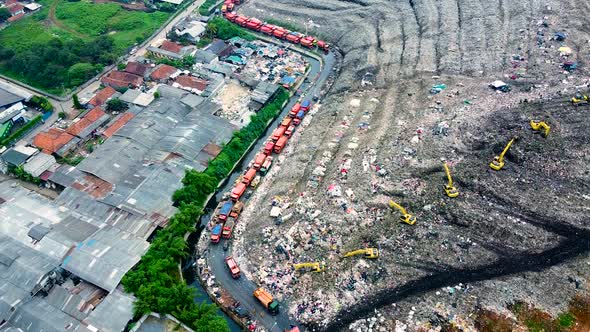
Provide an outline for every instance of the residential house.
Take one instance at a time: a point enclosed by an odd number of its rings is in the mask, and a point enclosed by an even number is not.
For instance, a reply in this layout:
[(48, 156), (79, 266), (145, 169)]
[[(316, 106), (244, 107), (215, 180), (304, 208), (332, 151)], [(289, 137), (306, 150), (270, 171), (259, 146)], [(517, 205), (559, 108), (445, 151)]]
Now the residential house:
[(8, 136), (13, 126), (17, 121), (22, 120), (24, 121), (24, 116), (26, 112), (26, 109), (22, 103), (19, 102), (0, 112), (0, 139), (4, 138)]
[(111, 137), (128, 122), (134, 117), (134, 114), (129, 112), (125, 112), (121, 114), (120, 114), (108, 124), (106, 129), (104, 130), (102, 134), (105, 138), (109, 138)]
[(51, 128), (47, 131), (38, 134), (34, 137), (32, 145), (40, 149), (45, 153), (50, 154), (54, 154), (59, 157), (63, 157), (76, 148), (81, 139), (72, 135), (61, 129), (55, 128)]
[(175, 27), (175, 31), (177, 35), (181, 36), (194, 43), (198, 42), (203, 34), (206, 30), (206, 24), (203, 23), (189, 16), (179, 22)]
[(88, 103), (92, 108), (101, 106), (107, 102), (107, 101), (120, 95), (116, 90), (109, 86), (108, 86), (103, 89), (98, 91), (96, 94)]
[(101, 108), (96, 107), (88, 112), (67, 128), (66, 132), (71, 135), (76, 136), (83, 140), (87, 139), (92, 134), (103, 124), (108, 121), (109, 117)]
[(188, 90), (192, 92), (199, 93), (205, 90), (208, 84), (207, 80), (200, 79), (192, 76), (186, 75), (182, 75), (177, 77), (173, 86), (177, 85), (183, 89)]
[(174, 42), (168, 40), (164, 40), (159, 47), (151, 46), (147, 48), (148, 54), (158, 58), (166, 58), (172, 60), (180, 60), (185, 56), (189, 55), (197, 49), (193, 46), (183, 46)]
[(44, 153), (39, 153), (34, 155), (34, 156), (27, 160), (23, 167), (24, 171), (28, 173), (34, 177), (40, 177), (43, 172), (47, 171), (51, 167), (56, 164), (56, 159), (51, 155)]
[(226, 57), (232, 54), (235, 48), (233, 45), (228, 44), (224, 41), (219, 39), (215, 39), (210, 45), (205, 48), (205, 50), (210, 52), (214, 54), (218, 57), (221, 58)]
[(205, 50), (197, 50), (194, 56), (195, 60), (196, 63), (205, 64), (210, 64), (218, 61), (218, 56), (215, 54), (209, 51)]
[(106, 86), (110, 86), (116, 89), (121, 88), (138, 87), (142, 85), (144, 81), (142, 76), (137, 75), (126, 72), (118, 71), (112, 71), (100, 80)]
[(0, 157), (6, 165), (14, 167), (18, 167), (23, 165), (30, 158), (39, 152), (39, 150), (35, 148), (23, 146), (16, 146), (13, 148), (7, 149)]
[(144, 93), (138, 90), (134, 89), (128, 89), (120, 98), (120, 100), (128, 103), (133, 104), (144, 107), (148, 106), (155, 98), (152, 94), (148, 93)]
[(42, 8), (42, 5), (38, 3), (32, 2), (30, 3), (24, 4), (25, 10), (27, 12), (34, 12)]
[(178, 69), (172, 66), (164, 64), (160, 64), (150, 75), (150, 78), (154, 81), (161, 83), (165, 82), (173, 76), (178, 70)]
[(134, 74), (145, 78), (146, 75), (151, 68), (150, 64), (145, 64), (137, 62), (128, 62), (124, 71), (128, 73)]
[(278, 91), (279, 89), (278, 85), (268, 82), (263, 81), (258, 83), (251, 95), (251, 100), (248, 106), (250, 110), (256, 112), (262, 108)]

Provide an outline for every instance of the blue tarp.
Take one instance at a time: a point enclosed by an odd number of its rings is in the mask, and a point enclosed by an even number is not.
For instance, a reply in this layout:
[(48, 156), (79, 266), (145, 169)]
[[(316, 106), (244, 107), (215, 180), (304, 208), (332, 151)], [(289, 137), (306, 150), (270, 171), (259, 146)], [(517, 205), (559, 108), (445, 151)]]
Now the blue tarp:
[(309, 108), (311, 104), (312, 103), (308, 100), (306, 100), (302, 102), (301, 105), (302, 108)]
[(220, 210), (220, 215), (228, 215), (231, 210), (232, 206), (233, 208), (233, 203), (230, 201), (226, 201), (222, 206)]
[(213, 228), (211, 232), (213, 235), (217, 235), (221, 234), (222, 227), (221, 224), (216, 224)]
[(303, 110), (301, 110), (297, 113), (296, 117), (300, 119), (302, 119), (304, 117), (305, 113)]
[(280, 83), (283, 85), (291, 85), (295, 83), (295, 77), (290, 76), (287, 76), (283, 77)]

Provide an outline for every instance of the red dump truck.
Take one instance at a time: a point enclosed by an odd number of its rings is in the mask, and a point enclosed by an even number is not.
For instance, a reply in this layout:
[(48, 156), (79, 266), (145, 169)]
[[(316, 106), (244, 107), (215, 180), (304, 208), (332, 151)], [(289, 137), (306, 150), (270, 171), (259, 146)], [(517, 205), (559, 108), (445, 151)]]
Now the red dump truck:
[(220, 209), (219, 212), (218, 218), (222, 221), (226, 220), (233, 206), (233, 202), (231, 201), (227, 201), (222, 204)]
[(241, 26), (245, 26), (248, 20), (248, 17), (241, 15), (240, 15), (236, 17), (234, 21), (235, 23)]
[(317, 47), (325, 51), (326, 53), (329, 52), (329, 44), (326, 43), (326, 42), (319, 40), (321, 41), (317, 41)]
[(282, 136), (277, 142), (274, 147), (274, 152), (278, 154), (278, 153), (282, 153), (281, 152), (286, 145), (288, 140), (288, 137), (284, 136)]
[(314, 38), (310, 36), (306, 36), (300, 40), (300, 44), (305, 47), (312, 48), (314, 47), (315, 40)]
[(274, 315), (278, 314), (279, 310), (279, 305), (278, 301), (275, 300), (269, 292), (264, 289), (265, 288), (259, 287), (261, 288), (256, 289), (253, 294), (256, 299), (273, 315)]
[(277, 28), (276, 26), (269, 24), (264, 24), (260, 29), (261, 32), (267, 35), (273, 35), (274, 30), (278, 29)]
[(293, 124), (296, 126), (300, 124), (302, 120), (305, 115), (305, 113), (302, 108), (302, 110), (299, 111), (296, 116), (293, 120)]
[(272, 153), (274, 146), (275, 148), (275, 143), (271, 141), (269, 142), (267, 142), (264, 148), (264, 154), (269, 155)]
[(237, 14), (229, 12), (226, 12), (225, 15), (226, 19), (230, 21), (230, 22), (234, 22), (237, 17)]
[(278, 28), (273, 31), (273, 36), (282, 39), (286, 38), (285, 37), (289, 32), (289, 31), (281, 27), (276, 27)]
[(232, 256), (230, 256), (225, 259), (226, 263), (227, 266), (232, 276), (232, 278), (236, 279), (240, 278), (241, 272), (240, 274), (240, 270)]
[(272, 136), (272, 140), (274, 141), (278, 141), (278, 139), (284, 135), (286, 128), (282, 126), (281, 126), (277, 128), (276, 128), (273, 133)]
[(260, 168), (266, 157), (266, 150), (265, 153), (259, 153), (256, 157), (253, 164), (253, 168), (257, 170), (260, 169)]
[(311, 107), (311, 102), (308, 100), (306, 100), (301, 103), (301, 110), (302, 110), (307, 113)]
[(226, 222), (225, 222), (223, 227), (222, 230), (222, 238), (227, 239), (229, 239), (230, 238), (232, 234), (233, 228), (235, 225), (235, 219), (231, 217), (230, 216)]
[(254, 178), (256, 175), (256, 169), (254, 168), (250, 168), (245, 174), (243, 177), (242, 182), (248, 186)]
[(246, 26), (247, 28), (252, 30), (259, 31), (263, 24), (264, 23), (255, 18), (250, 18), (246, 24)]
[(289, 117), (294, 118), (301, 108), (301, 104), (297, 103), (291, 108), (291, 109), (288, 115)]
[(233, 189), (231, 193), (231, 198), (234, 202), (239, 200), (240, 198), (244, 193), (247, 187), (244, 183), (238, 183)]
[(288, 34), (287, 34), (285, 38), (286, 40), (295, 44), (299, 44), (301, 39), (300, 34), (296, 32), (292, 32)]
[(222, 230), (222, 224), (216, 224), (211, 231), (211, 236), (210, 238), (212, 243), (219, 243)]

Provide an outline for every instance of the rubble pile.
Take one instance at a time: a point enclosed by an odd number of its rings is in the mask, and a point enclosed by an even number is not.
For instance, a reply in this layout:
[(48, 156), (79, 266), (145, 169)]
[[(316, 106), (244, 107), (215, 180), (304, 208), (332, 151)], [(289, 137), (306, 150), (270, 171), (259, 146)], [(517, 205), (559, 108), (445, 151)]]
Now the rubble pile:
[(279, 84), (284, 77), (298, 77), (304, 74), (308, 65), (303, 56), (300, 54), (278, 46), (260, 41), (255, 41), (251, 43), (255, 49), (245, 65), (241, 70), (239, 76), (260, 81), (268, 81), (274, 83)]

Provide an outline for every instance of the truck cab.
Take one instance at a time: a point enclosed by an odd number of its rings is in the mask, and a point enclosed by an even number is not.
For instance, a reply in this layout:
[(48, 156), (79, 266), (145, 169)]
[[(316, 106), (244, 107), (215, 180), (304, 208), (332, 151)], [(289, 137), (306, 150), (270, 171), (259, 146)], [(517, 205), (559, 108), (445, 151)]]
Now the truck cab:
[(225, 261), (227, 266), (232, 276), (232, 278), (236, 279), (240, 278), (241, 273), (240, 270), (232, 256), (230, 256), (225, 259)]
[(302, 110), (300, 110), (297, 114), (293, 121), (293, 124), (296, 126), (300, 124), (302, 119), (305, 115), (305, 112)]

